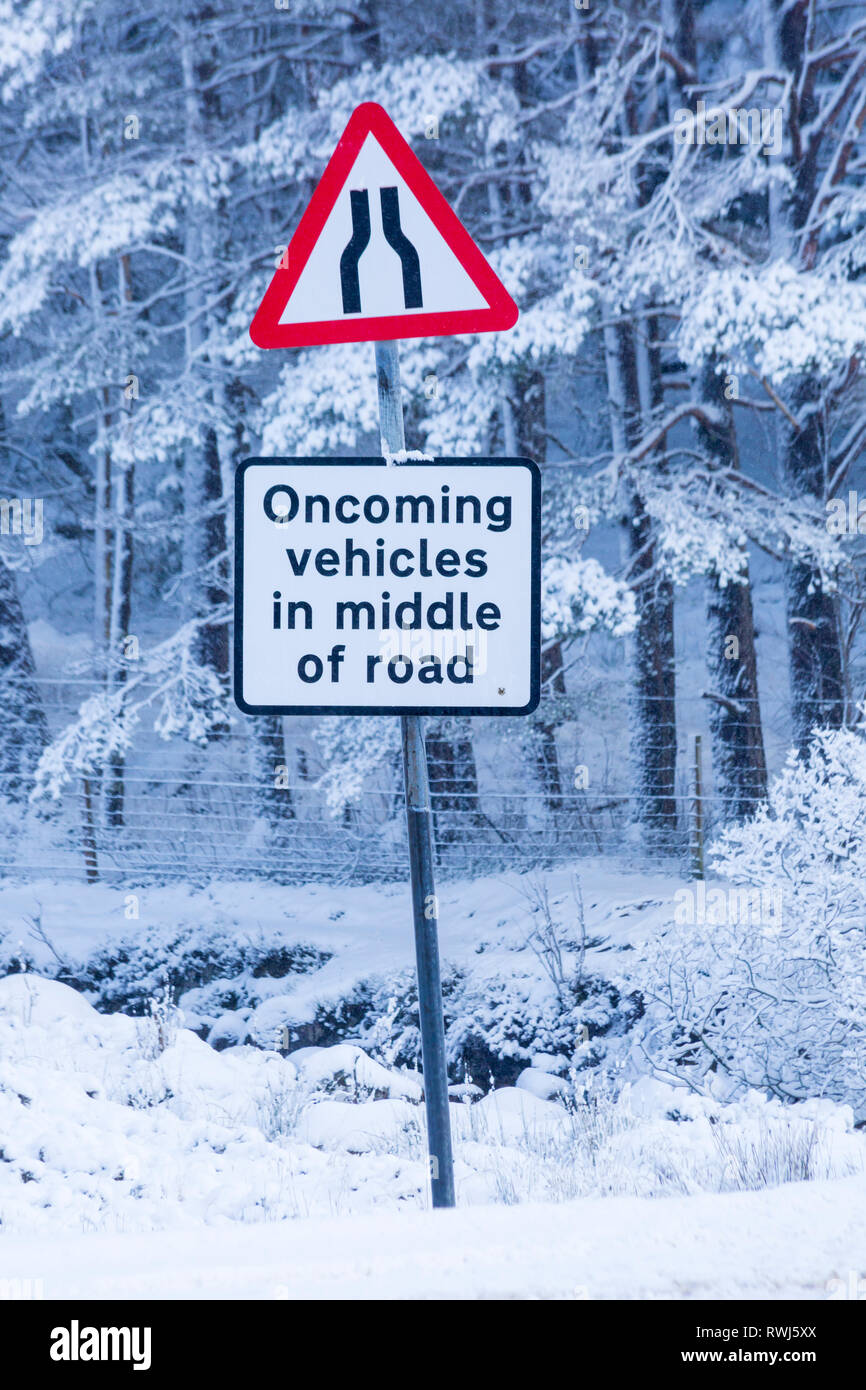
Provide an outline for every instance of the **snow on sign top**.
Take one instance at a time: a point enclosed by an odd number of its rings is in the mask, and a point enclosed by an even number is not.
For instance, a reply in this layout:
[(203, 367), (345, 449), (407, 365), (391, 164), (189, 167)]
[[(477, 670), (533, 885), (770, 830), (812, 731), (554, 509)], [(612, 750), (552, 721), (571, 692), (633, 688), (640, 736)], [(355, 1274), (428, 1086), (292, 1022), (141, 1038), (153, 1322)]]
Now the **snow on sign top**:
[(459, 334), (508, 329), (516, 322), (519, 310), (489, 264), (381, 105), (367, 102), (355, 109), (301, 220), (282, 264), (277, 270), (249, 328), (253, 343), (262, 348), (298, 347), (331, 343)]

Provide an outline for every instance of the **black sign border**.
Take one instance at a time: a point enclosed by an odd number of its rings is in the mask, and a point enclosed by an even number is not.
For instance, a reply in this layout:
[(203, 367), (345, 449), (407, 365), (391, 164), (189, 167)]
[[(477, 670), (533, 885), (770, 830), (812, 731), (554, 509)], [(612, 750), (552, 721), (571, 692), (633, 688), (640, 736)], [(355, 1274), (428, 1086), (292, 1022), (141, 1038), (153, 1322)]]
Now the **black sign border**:
[(243, 666), (243, 579), (244, 477), (248, 468), (258, 465), (301, 467), (356, 466), (388, 466), (382, 456), (366, 457), (293, 458), (284, 456), (266, 457), (257, 456), (246, 459), (237, 466), (235, 480), (234, 605), (233, 694), (237, 707), (246, 715), (357, 715), (361, 717), (408, 715), (487, 717), (525, 716), (533, 712), (540, 702), (541, 634), (541, 476), (538, 464), (528, 458), (463, 458), (441, 457), (414, 460), (397, 466), (408, 471), (414, 466), (435, 466), (524, 467), (531, 472), (531, 497), (530, 698), (524, 707), (409, 706), (311, 705), (250, 705), (241, 697)]

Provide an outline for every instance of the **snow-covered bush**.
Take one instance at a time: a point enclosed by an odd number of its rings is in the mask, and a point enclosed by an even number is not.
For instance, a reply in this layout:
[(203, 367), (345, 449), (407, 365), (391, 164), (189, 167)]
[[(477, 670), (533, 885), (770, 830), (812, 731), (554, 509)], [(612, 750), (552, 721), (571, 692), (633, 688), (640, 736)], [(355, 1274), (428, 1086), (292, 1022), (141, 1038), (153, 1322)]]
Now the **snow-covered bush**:
[(484, 1082), (491, 1073), (499, 1084), (512, 1084), (537, 1054), (563, 1055), (579, 1069), (595, 1066), (605, 1060), (612, 1041), (624, 1036), (638, 1012), (637, 1002), (601, 978), (587, 975), (568, 981), (558, 992), (539, 986), (537, 975), (512, 971), (480, 979), (468, 976), (446, 1008), (448, 1052), (457, 1073), (465, 1067), (474, 1079)]
[[(454, 1080), (471, 1079), (487, 1089), (488, 1084), (511, 1086), (539, 1054), (560, 1056), (563, 1070), (592, 1068), (617, 1052), (638, 1011), (639, 1003), (600, 977), (585, 975), (564, 982), (558, 991), (526, 967), (481, 976), (447, 962), (443, 962), (443, 994), (448, 1071)], [(421, 1067), (417, 988), (413, 969), (360, 980), (333, 1002), (318, 1004), (313, 1023), (287, 1028), (292, 1048), (309, 1040), (331, 1046), (346, 1039), (357, 1040), (371, 1055), (389, 1067)]]
[(787, 1100), (824, 1096), (850, 1104), (859, 1119), (866, 1116), (866, 740), (863, 729), (816, 732), (807, 756), (793, 754), (772, 787), (768, 802), (750, 823), (726, 831), (715, 848), (712, 867), (735, 888), (702, 887), (701, 908), (648, 945), (630, 981), (639, 985), (650, 1007), (641, 1029), (642, 1043), (657, 1069), (702, 1090), (710, 1072), (720, 1073), (736, 1086), (755, 1087)]
[[(165, 1035), (172, 1010), (164, 1004), (166, 988), (177, 1002), (187, 1026), (218, 1048), (245, 1041), (250, 1012), (280, 986), (278, 982), (315, 972), (332, 956), (328, 950), (303, 941), (287, 940), (284, 932), (181, 923), (176, 928), (142, 927), (134, 934), (120, 936), (98, 947), (84, 959), (71, 964), (56, 952), (49, 937), (44, 941), (51, 954), (39, 967), (40, 972), (72, 985), (103, 1013), (123, 1012), (142, 1019), (142, 1037)], [(31, 939), (38, 936), (41, 918), (29, 919), (30, 931), (24, 935), (19, 924), (6, 932), (0, 924), (0, 976), (35, 968)], [(164, 1049), (153, 1043), (156, 1054)]]

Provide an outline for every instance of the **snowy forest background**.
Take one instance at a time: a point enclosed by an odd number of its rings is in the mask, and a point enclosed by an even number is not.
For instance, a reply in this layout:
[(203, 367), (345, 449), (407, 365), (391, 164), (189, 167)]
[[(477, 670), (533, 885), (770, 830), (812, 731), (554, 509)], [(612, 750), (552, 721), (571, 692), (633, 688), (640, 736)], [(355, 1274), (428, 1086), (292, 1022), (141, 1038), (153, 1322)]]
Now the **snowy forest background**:
[[(557, 1100), (581, 1076), (661, 1075), (700, 1094), (833, 1102), (866, 1120), (864, 616), (866, 252), (866, 11), (838, 0), (442, 1), (431, 9), (383, 0), (222, 0), (125, 6), (114, 0), (0, 0), (0, 774), (0, 871), (9, 890), (0, 944), (7, 980), (35, 969), (84, 993), (99, 1009), (155, 1018), (158, 1054), (178, 999), (188, 1026), (217, 1048), (361, 1044), (380, 1067), (411, 1068), (419, 1060), (411, 971), (374, 952), (317, 995), (308, 981), (348, 948), (348, 918), (363, 935), (406, 872), (396, 718), (243, 718), (230, 693), (232, 493), (235, 466), (248, 455), (369, 455), (379, 448), (372, 346), (347, 345), (265, 355), (250, 343), (248, 325), (353, 107), (383, 103), (521, 307), (513, 332), (401, 345), (408, 445), (437, 455), (527, 455), (541, 464), (544, 489), (543, 700), (530, 719), (426, 721), (440, 874), (463, 925), (446, 957), (446, 1007), (455, 1085), (496, 1082)], [(523, 917), (470, 879), (524, 871)], [(323, 920), (290, 893), (325, 885)], [(724, 886), (716, 908), (692, 886), (706, 874)], [(403, 1095), (377, 1080), (364, 1095)]]

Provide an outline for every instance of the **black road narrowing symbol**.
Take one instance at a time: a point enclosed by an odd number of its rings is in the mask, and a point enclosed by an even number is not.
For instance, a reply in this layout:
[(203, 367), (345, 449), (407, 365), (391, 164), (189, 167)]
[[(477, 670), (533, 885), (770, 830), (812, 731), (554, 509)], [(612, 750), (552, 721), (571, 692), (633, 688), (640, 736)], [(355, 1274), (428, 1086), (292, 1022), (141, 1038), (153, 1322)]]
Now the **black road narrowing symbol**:
[(360, 288), (358, 272), (358, 263), (361, 255), (369, 243), (371, 229), (368, 191), (364, 189), (350, 191), (352, 223), (353, 227), (352, 236), (341, 256), (340, 269), (343, 309), (344, 313), (359, 313), (361, 309)]
[(419, 257), (415, 247), (401, 229), (397, 187), (382, 187), (380, 191), (383, 230), (387, 242), (396, 252), (401, 259), (403, 282), (404, 307), (408, 309), (422, 308), (422, 295)]
[[(400, 220), (398, 187), (380, 187), (380, 198), (383, 230), (387, 242), (401, 259), (404, 307), (408, 310), (423, 307), (420, 266), (417, 250), (403, 232)], [(350, 191), (352, 223), (352, 235), (340, 258), (340, 271), (343, 310), (345, 314), (362, 312), (358, 267), (360, 258), (370, 241), (371, 226), (368, 189)]]

